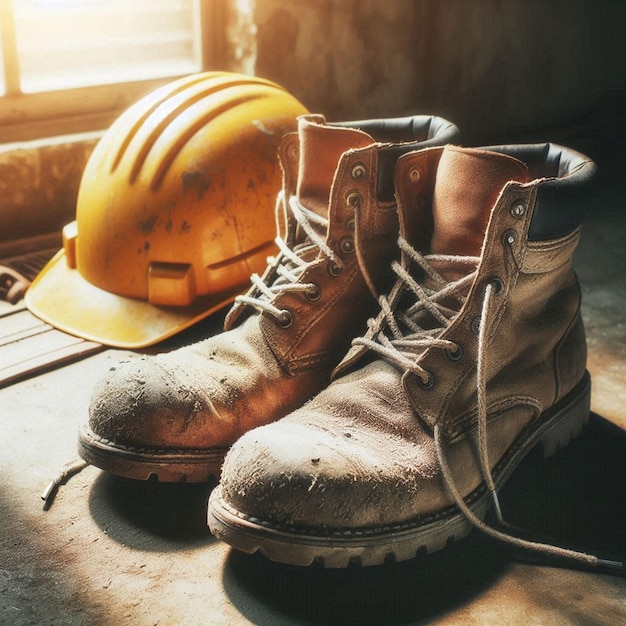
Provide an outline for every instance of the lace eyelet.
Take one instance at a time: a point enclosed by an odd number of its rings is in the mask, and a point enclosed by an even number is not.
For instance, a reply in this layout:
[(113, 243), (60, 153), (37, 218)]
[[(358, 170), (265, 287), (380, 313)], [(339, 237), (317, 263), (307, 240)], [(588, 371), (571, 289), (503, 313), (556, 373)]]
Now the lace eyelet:
[(512, 246), (517, 240), (517, 233), (514, 229), (509, 229), (503, 233), (503, 235), (502, 239), (504, 244), (507, 245)]
[(522, 201), (518, 201), (511, 206), (510, 213), (514, 218), (519, 219), (523, 217), (525, 213), (526, 209), (525, 205)]
[(457, 343), (455, 349), (446, 349), (446, 355), (450, 361), (458, 361), (462, 358), (463, 354), (463, 349), (461, 345)]
[(311, 283), (310, 287), (304, 292), (307, 299), (312, 302), (317, 301), (321, 296), (321, 290), (320, 286), (314, 283)]
[(366, 175), (366, 169), (363, 163), (356, 163), (353, 167), (351, 172), (353, 179), (359, 181), (364, 179)]
[(503, 292), (504, 286), (503, 281), (499, 277), (495, 276), (489, 279), (486, 283), (492, 286), (494, 295), (498, 295)]
[(409, 171), (409, 179), (411, 183), (416, 184), (420, 182), (421, 178), (421, 172), (419, 168), (415, 167)]
[(343, 271), (343, 267), (334, 262), (331, 261), (328, 266), (328, 270), (331, 275), (331, 276), (336, 277), (340, 275)]
[(362, 203), (362, 197), (360, 193), (356, 191), (351, 191), (346, 197), (346, 201), (348, 205), (354, 209), (356, 209), (360, 207)]
[(299, 146), (296, 144), (292, 144), (289, 148), (287, 153), (289, 158), (294, 162), (299, 160)]
[(284, 329), (289, 328), (293, 323), (293, 316), (291, 312), (287, 309), (283, 309), (280, 314), (276, 319), (279, 326)]
[(471, 328), (471, 332), (475, 335), (479, 335), (480, 331), (481, 319), (477, 316), (472, 319), (470, 327)]
[(340, 244), (340, 248), (343, 253), (349, 254), (354, 252), (355, 249), (353, 237), (346, 237), (341, 240)]
[(427, 376), (426, 380), (422, 380), (418, 375), (417, 382), (418, 380), (418, 386), (422, 389), (427, 390), (433, 387), (435, 383), (435, 379), (433, 374), (429, 372), (426, 372)]

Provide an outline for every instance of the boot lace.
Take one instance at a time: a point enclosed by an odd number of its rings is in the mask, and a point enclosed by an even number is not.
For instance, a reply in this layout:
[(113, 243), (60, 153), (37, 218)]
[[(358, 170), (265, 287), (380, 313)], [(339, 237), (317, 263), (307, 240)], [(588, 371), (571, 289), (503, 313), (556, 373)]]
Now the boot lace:
[[(290, 325), (291, 314), (288, 310), (280, 309), (273, 305), (272, 301), (277, 293), (288, 290), (316, 294), (318, 287), (312, 283), (299, 283), (298, 279), (311, 262), (304, 259), (316, 258), (318, 249), (341, 271), (344, 265), (342, 261), (326, 243), (324, 237), (319, 233), (326, 233), (328, 226), (328, 220), (303, 206), (293, 194), (288, 200), (288, 205), (299, 226), (306, 235), (303, 241), (295, 245), (293, 249), (278, 235), (275, 240), (280, 252), (277, 256), (268, 257), (267, 262), (276, 271), (265, 274), (275, 278), (270, 285), (256, 273), (251, 275), (251, 281), (254, 287), (248, 294), (237, 296), (235, 303), (241, 305), (250, 305), (260, 312), (265, 311), (272, 315), (283, 325)], [(70, 464), (48, 483), (41, 496), (47, 510), (51, 505), (59, 487), (89, 465), (79, 460)], [(280, 191), (277, 198), (277, 208), (284, 202), (284, 191)]]
[[(433, 385), (432, 375), (417, 363), (418, 357), (428, 348), (447, 349), (451, 355), (459, 354), (460, 347), (441, 336), (457, 316), (465, 301), (468, 290), (476, 277), (479, 258), (442, 255), (422, 255), (410, 246), (406, 240), (400, 238), (398, 243), (407, 268), (411, 262), (426, 278), (421, 285), (398, 261), (391, 266), (399, 279), (390, 294), (379, 298), (381, 309), (378, 316), (368, 321), (369, 331), (366, 336), (355, 339), (352, 344), (364, 346), (378, 354), (401, 371), (409, 371), (415, 374), (423, 387), (427, 388)], [(476, 379), (477, 399), (477, 449), (482, 477), (488, 491), (500, 529), (494, 528), (478, 517), (466, 503), (457, 486), (447, 460), (441, 424), (434, 425), (434, 436), (437, 454), (445, 484), (457, 506), (470, 523), (492, 538), (523, 550), (612, 570), (623, 570), (623, 563), (554, 545), (548, 542), (525, 539), (518, 535), (526, 533), (504, 520), (490, 462), (487, 443), (487, 401), (485, 368), (487, 349), (487, 322), (492, 316), (493, 297), (501, 286), (491, 282), (486, 284), (479, 323)], [(469, 272), (459, 280), (447, 281), (432, 266), (452, 261), (457, 266), (466, 266)]]
[[(314, 283), (298, 283), (300, 277), (311, 262), (305, 259), (315, 258), (317, 251), (321, 251), (334, 265), (339, 273), (343, 268), (343, 262), (327, 244), (324, 237), (328, 227), (328, 219), (321, 216), (302, 205), (294, 194), (287, 201), (289, 209), (306, 236), (303, 242), (296, 244), (292, 249), (282, 237), (278, 236), (274, 240), (279, 250), (279, 255), (268, 257), (268, 266), (274, 267), (274, 272), (268, 272), (262, 277), (255, 273), (250, 276), (254, 288), (248, 294), (236, 296), (235, 304), (251, 306), (260, 312), (266, 312), (273, 316), (281, 323), (286, 324), (291, 320), (290, 311), (275, 306), (272, 302), (278, 293), (288, 291), (315, 294), (318, 288)], [(277, 195), (277, 207), (285, 202), (284, 189)]]

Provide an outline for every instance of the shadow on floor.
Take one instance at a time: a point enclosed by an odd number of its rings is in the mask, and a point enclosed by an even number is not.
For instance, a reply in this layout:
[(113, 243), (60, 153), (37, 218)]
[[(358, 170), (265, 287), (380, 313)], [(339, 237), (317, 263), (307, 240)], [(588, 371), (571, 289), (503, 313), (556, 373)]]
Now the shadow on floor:
[(614, 555), (622, 560), (626, 557), (626, 431), (593, 413), (590, 422), (582, 435), (552, 457), (544, 460), (532, 453), (511, 478), (502, 493), (502, 501), (505, 517), (517, 525), (547, 535), (562, 544), (609, 558)]
[(132, 480), (102, 473), (92, 486), (89, 503), (91, 515), (95, 521), (108, 535), (119, 543), (135, 549), (169, 552), (216, 542), (206, 526), (206, 516), (208, 497), (216, 483), (184, 485)]
[[(489, 589), (493, 582), (505, 573), (512, 561), (529, 559), (526, 554), (515, 554), (507, 547), (475, 531), (469, 538), (438, 553), (421, 557), (409, 562), (343, 570), (324, 570), (314, 567), (300, 568), (275, 564), (259, 556), (249, 556), (231, 550), (223, 574), (223, 584), (230, 601), (251, 621), (260, 625), (276, 624), (278, 619), (301, 619), (310, 624), (394, 624), (427, 622), (437, 615), (462, 605)], [(559, 453), (545, 460), (532, 453), (518, 468), (502, 492), (501, 497), (505, 518), (513, 524), (557, 538), (560, 544), (623, 559), (626, 551), (626, 504), (624, 500), (626, 473), (626, 432), (594, 414), (584, 434)]]
[(475, 534), (463, 542), (437, 554), (429, 555), (411, 561), (365, 568), (351, 568), (343, 570), (325, 570), (315, 567), (299, 568), (272, 563), (260, 556), (249, 556), (233, 551), (229, 555), (223, 575), (223, 585), (229, 600), (252, 622), (261, 626), (269, 626), (291, 620), (299, 620), (312, 624), (400, 624), (428, 619), (465, 603), (491, 586), (508, 565), (504, 551), (488, 544), (482, 536)]

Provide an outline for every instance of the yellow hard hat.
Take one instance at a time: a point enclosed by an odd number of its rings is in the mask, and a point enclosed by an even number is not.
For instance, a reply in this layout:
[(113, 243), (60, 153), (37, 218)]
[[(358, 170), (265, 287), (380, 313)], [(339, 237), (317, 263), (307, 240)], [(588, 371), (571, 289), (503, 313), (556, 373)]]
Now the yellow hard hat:
[(206, 72), (175, 81), (146, 96), (121, 115), (101, 138), (87, 162), (78, 191), (76, 220), (63, 229), (63, 247), (34, 280), (24, 299), (30, 311), (58, 329), (111, 346), (133, 348), (149, 346), (174, 334), (229, 303), (246, 288), (251, 273), (263, 271), (268, 254), (273, 254), (275, 233), (274, 207), (282, 176), (276, 152), (283, 134), (297, 129), (297, 116), (307, 113), (305, 107), (279, 85), (260, 78), (226, 72)]

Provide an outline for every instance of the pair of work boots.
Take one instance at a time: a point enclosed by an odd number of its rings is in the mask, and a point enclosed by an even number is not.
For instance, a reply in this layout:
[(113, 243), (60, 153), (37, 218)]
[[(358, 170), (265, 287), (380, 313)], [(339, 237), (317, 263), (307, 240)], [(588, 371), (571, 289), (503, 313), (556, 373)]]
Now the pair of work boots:
[(300, 118), (298, 133), (285, 137), (280, 152), (285, 184), (277, 202), (278, 253), (229, 312), (223, 333), (163, 355), (133, 359), (115, 366), (95, 389), (88, 423), (79, 436), (82, 458), (110, 472), (131, 478), (200, 483), (221, 472), (221, 483), (210, 496), (208, 523), (215, 536), (246, 552), (260, 551), (272, 560), (299, 565), (317, 562), (331, 568), (413, 558), (419, 550), (435, 551), (468, 534), (474, 526), (515, 545), (596, 564), (596, 558), (528, 541), (489, 526), (482, 520), (491, 506), (502, 523), (496, 492), (533, 447), (539, 443), (549, 455), (581, 430), (590, 413), (590, 388), (579, 286), (571, 264), (596, 167), (586, 156), (555, 144), (460, 148), (455, 125), (431, 116), (328, 125), (320, 115)]

